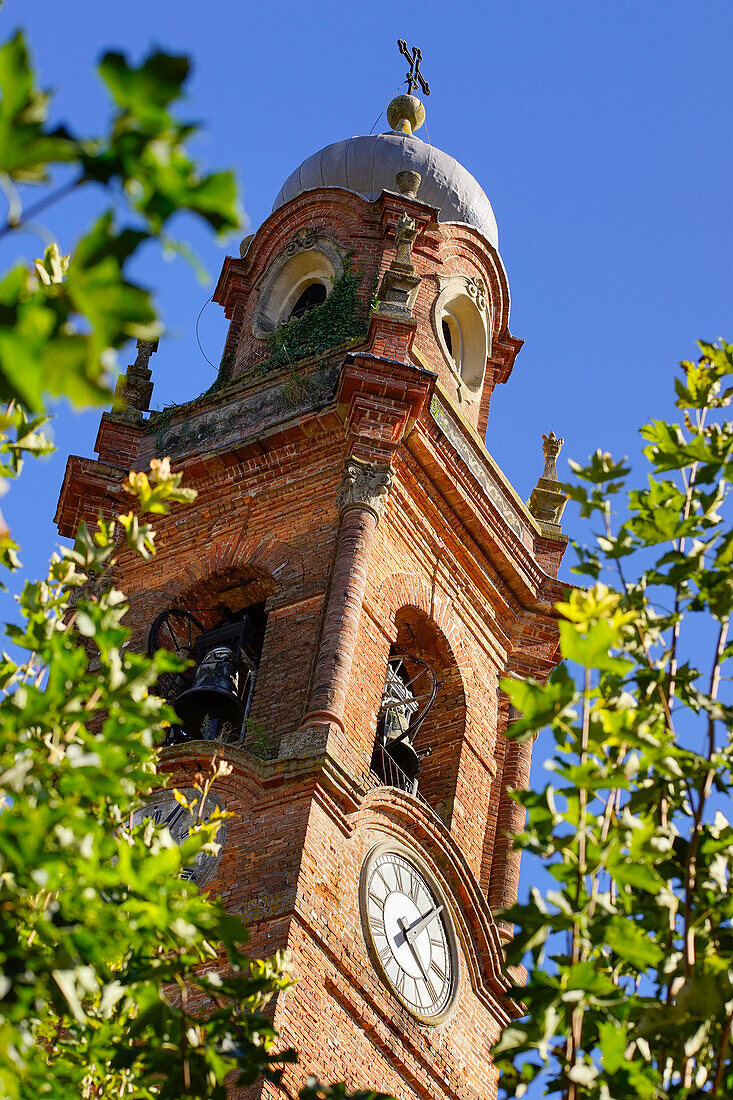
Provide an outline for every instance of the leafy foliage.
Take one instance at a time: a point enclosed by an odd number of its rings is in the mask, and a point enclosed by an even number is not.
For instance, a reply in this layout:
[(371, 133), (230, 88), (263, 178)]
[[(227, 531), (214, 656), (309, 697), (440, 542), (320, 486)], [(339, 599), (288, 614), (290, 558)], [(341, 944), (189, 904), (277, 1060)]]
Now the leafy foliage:
[(259, 365), (259, 371), (264, 374), (276, 371), (305, 359), (317, 356), (337, 346), (363, 339), (368, 329), (370, 310), (358, 292), (364, 274), (354, 270), (351, 258), (347, 257), (342, 275), (334, 280), (332, 289), (324, 303), (278, 327), (268, 337), (269, 356)]
[[(591, 547), (579, 545), (576, 572), (591, 579), (591, 588), (573, 590), (559, 607), (561, 648), (566, 663), (545, 683), (508, 681), (504, 686), (523, 715), (508, 735), (528, 738), (549, 724), (555, 741), (551, 782), (542, 791), (513, 794), (528, 810), (527, 826), (515, 843), (541, 858), (557, 885), (543, 895), (539, 890), (504, 914), (518, 928), (506, 961), (530, 964), (528, 986), (514, 990), (527, 1015), (505, 1031), (495, 1051), (505, 1095), (521, 1096), (536, 1077), (547, 1095), (607, 1100), (733, 1096), (733, 1060), (730, 1043), (733, 1020), (733, 825), (729, 822), (733, 756), (729, 624), (733, 601), (733, 528), (726, 513), (733, 462), (733, 424), (718, 417), (733, 395), (733, 345), (702, 343), (699, 363), (684, 362), (675, 386), (682, 423), (651, 422), (642, 429), (650, 472), (646, 487), (626, 490), (628, 467), (599, 452), (584, 466), (571, 464), (578, 480), (567, 489), (585, 514), (602, 524)], [(625, 512), (617, 518), (613, 505), (625, 493)]]
[(146, 561), (154, 551), (145, 513), (161, 514), (182, 497), (179, 478), (164, 461), (155, 463), (150, 475), (130, 475), (126, 485), (138, 508), (112, 522), (101, 521), (94, 533), (82, 525), (74, 546), (54, 556), (46, 581), (25, 584), (20, 600), (22, 624), (8, 627), (9, 638), (29, 656), (17, 662), (5, 654), (2, 664), (0, 795), (5, 803), (0, 818), (0, 960), (0, 1092), (7, 1097), (127, 1095), (144, 1097), (225, 1096), (223, 1081), (229, 1072), (246, 1085), (263, 1072), (275, 1080), (288, 1054), (276, 1053), (276, 1034), (262, 1011), (275, 990), (288, 986), (282, 959), (250, 961), (242, 951), (248, 935), (241, 922), (179, 875), (202, 849), (214, 851), (220, 815), (203, 824), (197, 818), (209, 789), (228, 769), (221, 760), (210, 775), (197, 777), (190, 838), (180, 847), (149, 821), (131, 828), (132, 814), (161, 779), (156, 773), (156, 743), (173, 713), (151, 690), (159, 674), (179, 669), (179, 661), (163, 650), (152, 660), (126, 650), (125, 597), (108, 582), (117, 540)]
[[(102, 213), (68, 256), (54, 243), (32, 267), (18, 265), (0, 279), (0, 401), (16, 400), (33, 413), (41, 411), (45, 394), (64, 395), (77, 405), (108, 399), (115, 352), (130, 339), (153, 339), (161, 332), (149, 292), (129, 278), (128, 267), (144, 243), (156, 238), (168, 248), (180, 247), (166, 235), (168, 221), (179, 211), (194, 213), (220, 233), (236, 229), (239, 220), (234, 177), (228, 171), (204, 175), (185, 149), (198, 128), (175, 117), (170, 108), (180, 98), (189, 69), (188, 59), (155, 52), (135, 68), (120, 54), (107, 54), (98, 69), (116, 107), (109, 132), (93, 139), (75, 137), (65, 128), (48, 124), (49, 96), (38, 89), (23, 35), (19, 33), (0, 48), (0, 184), (8, 199), (8, 214), (0, 238), (22, 229), (35, 230), (36, 216), (72, 192), (95, 185), (121, 187), (133, 215), (134, 224), (119, 226), (110, 210)], [(43, 188), (36, 202), (24, 207), (27, 188)]]
[[(274, 994), (289, 985), (282, 955), (268, 961), (246, 956), (247, 932), (239, 919), (181, 874), (201, 852), (215, 852), (222, 813), (201, 819), (208, 793), (229, 770), (221, 759), (193, 780), (194, 799), (175, 793), (191, 814), (191, 829), (181, 846), (144, 815), (145, 796), (164, 784), (157, 772), (157, 747), (175, 714), (152, 690), (159, 676), (183, 668), (168, 650), (151, 658), (127, 649), (126, 600), (112, 580), (119, 548), (148, 562), (155, 554), (155, 535), (147, 519), (193, 499), (165, 458), (130, 474), (124, 486), (132, 506), (114, 519), (79, 527), (74, 546), (54, 555), (44, 581), (26, 582), (19, 597), (20, 621), (5, 628), (16, 654), (0, 657), (0, 1095), (15, 1100), (109, 1097), (149, 1098), (226, 1097), (228, 1085), (248, 1086), (262, 1076), (276, 1083), (295, 1052), (281, 1050), (266, 1007)], [(136, 69), (119, 54), (106, 55), (99, 69), (116, 105), (110, 133), (91, 141), (48, 126), (48, 96), (39, 90), (21, 34), (0, 47), (0, 183), (9, 201), (1, 238), (31, 225), (41, 211), (83, 185), (122, 186), (135, 223), (121, 227), (104, 211), (68, 256), (55, 242), (35, 264), (17, 266), (0, 279), (0, 398), (10, 402), (0, 416), (0, 484), (19, 475), (24, 459), (51, 449), (43, 433), (45, 395), (65, 394), (76, 405), (108, 397), (110, 356), (131, 337), (151, 337), (160, 330), (149, 293), (128, 279), (127, 266), (143, 243), (155, 237), (169, 248), (165, 227), (176, 212), (187, 209), (221, 232), (237, 225), (234, 181), (229, 173), (202, 174), (185, 149), (196, 128), (171, 114), (188, 72), (188, 60), (155, 52)], [(0, 568), (16, 569), (17, 547), (0, 521)], [(304, 1097), (347, 1097), (346, 1088), (309, 1081)], [(46, 188), (36, 203), (24, 209), (25, 187)]]

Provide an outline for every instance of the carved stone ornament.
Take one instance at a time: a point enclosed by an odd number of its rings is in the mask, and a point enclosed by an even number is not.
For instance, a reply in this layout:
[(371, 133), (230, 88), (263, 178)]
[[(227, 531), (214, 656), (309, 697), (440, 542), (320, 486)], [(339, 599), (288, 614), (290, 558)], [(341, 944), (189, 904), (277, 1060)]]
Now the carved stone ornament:
[(487, 307), (486, 287), (482, 279), (478, 277), (466, 277), (465, 281), (468, 294), (475, 302), (480, 311), (485, 312)]
[(490, 313), (488, 291), (484, 280), (478, 276), (456, 275), (447, 275), (437, 274), (439, 286), (441, 305), (445, 304), (444, 299), (451, 299), (456, 297), (461, 293), (465, 293), (473, 302), (477, 308), (484, 316), (485, 321), (488, 322)]
[(314, 247), (318, 240), (319, 236), (318, 228), (312, 227), (301, 227), (294, 235), (286, 247), (286, 253), (292, 254), (298, 251), (309, 249)]
[(114, 411), (118, 418), (131, 422), (143, 421), (143, 412), (148, 410), (153, 390), (152, 373), (149, 364), (150, 356), (158, 350), (158, 340), (149, 341), (137, 340), (137, 354), (134, 364), (128, 366), (126, 373), (119, 378), (116, 385), (114, 400)]
[(552, 430), (548, 435), (543, 435), (544, 471), (530, 497), (529, 510), (550, 536), (560, 532), (560, 522), (568, 496), (560, 489), (556, 463), (557, 458), (564, 442), (563, 438), (558, 438)]
[(420, 173), (409, 170), (404, 170), (397, 173), (396, 178), (396, 183), (399, 193), (408, 198), (416, 199), (417, 195), (422, 179)]
[(398, 222), (395, 233), (396, 251), (396, 256), (391, 266), (394, 267), (409, 268), (410, 273), (414, 273), (411, 254), (417, 235), (416, 221), (403, 212)]
[(390, 463), (379, 463), (363, 460), (352, 456), (345, 460), (343, 479), (337, 494), (337, 505), (341, 513), (353, 507), (367, 508), (379, 519), (385, 505), (393, 477), (393, 471)]
[(559, 480), (556, 465), (556, 461), (560, 451), (564, 443), (564, 439), (557, 437), (553, 430), (547, 435), (543, 434), (543, 450), (545, 461), (544, 470), (542, 476), (543, 480), (549, 480), (557, 482)]
[(403, 212), (397, 224), (395, 232), (396, 255), (383, 277), (378, 292), (379, 304), (379, 312), (396, 317), (410, 317), (422, 278), (416, 275), (411, 253), (418, 232), (415, 220)]

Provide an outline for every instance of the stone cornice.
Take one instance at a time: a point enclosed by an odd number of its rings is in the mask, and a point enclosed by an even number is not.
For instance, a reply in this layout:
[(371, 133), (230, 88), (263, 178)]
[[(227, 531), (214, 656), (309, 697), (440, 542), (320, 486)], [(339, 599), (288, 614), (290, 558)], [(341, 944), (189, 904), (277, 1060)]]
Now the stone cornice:
[(529, 530), (507, 522), (506, 508), (497, 507), (496, 494), (488, 495), (482, 483), (457, 453), (437, 424), (430, 425), (423, 420), (408, 438), (407, 447), (424, 473), (439, 492), (446, 504), (467, 530), (483, 555), (491, 562), (518, 603), (523, 609), (549, 612), (556, 585), (555, 579), (546, 574), (537, 560), (534, 541)]

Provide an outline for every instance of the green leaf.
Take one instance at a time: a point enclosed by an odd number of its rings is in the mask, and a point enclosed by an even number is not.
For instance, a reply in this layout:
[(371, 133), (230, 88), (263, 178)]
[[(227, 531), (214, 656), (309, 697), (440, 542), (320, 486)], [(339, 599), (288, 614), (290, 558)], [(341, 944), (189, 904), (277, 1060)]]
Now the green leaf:
[(662, 959), (663, 954), (661, 949), (643, 926), (630, 919), (615, 917), (608, 922), (605, 931), (605, 939), (611, 949), (621, 958), (641, 970), (658, 966)]
[(521, 714), (520, 718), (514, 720), (508, 728), (506, 736), (512, 740), (524, 741), (530, 738), (547, 725), (554, 721), (559, 722), (564, 719), (571, 719), (574, 715), (572, 708), (578, 697), (577, 687), (564, 666), (560, 665), (553, 672), (545, 685), (531, 680), (502, 680), (501, 687), (509, 696), (513, 704)]
[(0, 169), (9, 179), (27, 183), (40, 183), (47, 179), (50, 164), (73, 160), (76, 155), (76, 145), (63, 128), (46, 129), (49, 96), (37, 89), (28, 51), (23, 34), (19, 32), (0, 47)]
[(624, 658), (612, 656), (611, 650), (619, 646), (621, 639), (618, 631), (614, 630), (606, 621), (595, 622), (587, 631), (580, 631), (575, 623), (560, 621), (559, 628), (563, 658), (574, 661), (587, 669), (597, 669), (622, 674), (632, 668), (632, 662)]

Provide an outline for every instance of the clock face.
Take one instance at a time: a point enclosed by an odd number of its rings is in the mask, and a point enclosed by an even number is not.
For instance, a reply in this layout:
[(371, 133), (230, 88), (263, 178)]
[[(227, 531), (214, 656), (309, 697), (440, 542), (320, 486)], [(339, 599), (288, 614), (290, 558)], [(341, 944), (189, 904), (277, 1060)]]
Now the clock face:
[(443, 1018), (453, 1001), (457, 988), (457, 957), (454, 935), (447, 908), (437, 889), (406, 853), (379, 847), (368, 857), (363, 869), (361, 885), (362, 920), (366, 939), (381, 977), (407, 1008), (422, 1021), (434, 1023)]
[[(173, 840), (178, 844), (182, 844), (188, 836), (193, 822), (190, 812), (175, 799), (173, 792), (169, 790), (155, 795), (142, 807), (133, 814), (132, 825), (136, 826), (149, 819), (153, 820), (156, 825), (167, 827)], [(205, 885), (213, 876), (217, 868), (226, 839), (227, 829), (224, 821), (217, 832), (216, 840), (220, 847), (217, 854), (202, 852), (196, 857), (195, 863), (181, 872), (181, 877), (193, 881), (199, 886)], [(224, 809), (213, 795), (208, 795), (205, 801), (202, 816), (203, 823), (207, 822), (216, 808)], [(199, 794), (192, 789), (181, 789), (181, 793), (190, 801)]]

